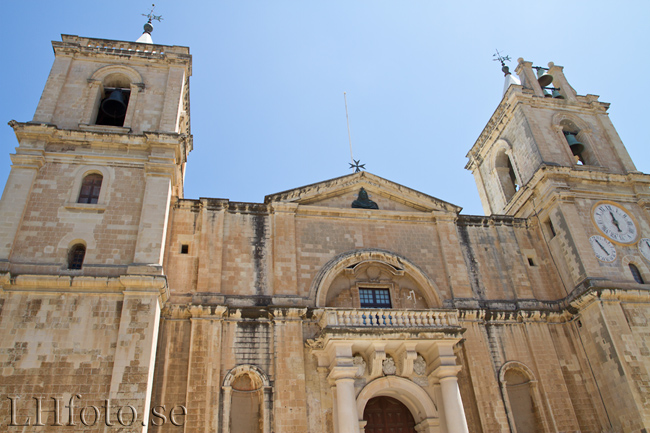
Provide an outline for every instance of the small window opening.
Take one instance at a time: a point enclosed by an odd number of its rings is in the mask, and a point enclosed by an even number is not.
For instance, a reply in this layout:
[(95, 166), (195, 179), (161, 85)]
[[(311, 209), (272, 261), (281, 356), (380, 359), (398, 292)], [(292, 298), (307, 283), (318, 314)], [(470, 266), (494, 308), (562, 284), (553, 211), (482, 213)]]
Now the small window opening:
[(507, 162), (509, 173), (510, 180), (514, 186), (514, 190), (517, 191), (519, 190), (519, 186), (517, 183), (515, 172), (512, 164), (510, 158), (508, 158)]
[(534, 267), (532, 266), (536, 266), (536, 265), (532, 257), (529, 257), (527, 258), (529, 266)]
[(552, 238), (556, 236), (556, 232), (554, 226), (550, 218), (546, 221), (546, 226), (548, 230), (548, 231), (551, 235), (551, 239)]
[(635, 265), (630, 263), (629, 266), (631, 272), (635, 281), (640, 284), (644, 284), (644, 281), (641, 274), (639, 270)]
[(130, 89), (120, 88), (105, 88), (105, 96), (100, 103), (96, 124), (98, 125), (119, 126), (123, 126), (130, 96)]
[(103, 177), (99, 174), (90, 174), (85, 176), (83, 180), (78, 199), (78, 203), (94, 204), (98, 202), (98, 199), (100, 194)]
[(390, 298), (390, 294), (388, 289), (367, 289), (359, 288), (360, 304), (360, 308), (391, 308), (392, 306)]
[(188, 254), (189, 252), (189, 245), (187, 244), (182, 244), (180, 253), (183, 254)]
[(70, 250), (68, 256), (68, 269), (73, 270), (77, 270), (82, 269), (83, 262), (85, 257), (86, 247), (82, 244), (75, 244)]

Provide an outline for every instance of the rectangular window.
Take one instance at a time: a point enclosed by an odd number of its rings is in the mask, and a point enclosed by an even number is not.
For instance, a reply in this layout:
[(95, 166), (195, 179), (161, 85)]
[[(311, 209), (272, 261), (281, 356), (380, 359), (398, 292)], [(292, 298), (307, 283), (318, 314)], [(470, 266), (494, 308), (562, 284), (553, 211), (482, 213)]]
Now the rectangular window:
[(388, 289), (369, 289), (359, 288), (360, 302), (360, 308), (391, 308), (390, 294)]
[(556, 232), (554, 226), (550, 218), (546, 221), (546, 226), (551, 237), (552, 238), (556, 236)]

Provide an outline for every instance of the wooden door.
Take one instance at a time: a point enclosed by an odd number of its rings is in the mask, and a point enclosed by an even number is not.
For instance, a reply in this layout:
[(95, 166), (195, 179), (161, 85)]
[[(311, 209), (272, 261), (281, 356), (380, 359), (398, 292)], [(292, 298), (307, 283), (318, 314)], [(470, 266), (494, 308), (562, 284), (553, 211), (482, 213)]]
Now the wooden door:
[(399, 401), (390, 397), (376, 397), (368, 401), (364, 411), (364, 415), (363, 419), (367, 421), (365, 429), (365, 433), (415, 433), (415, 423), (412, 415), (407, 407)]

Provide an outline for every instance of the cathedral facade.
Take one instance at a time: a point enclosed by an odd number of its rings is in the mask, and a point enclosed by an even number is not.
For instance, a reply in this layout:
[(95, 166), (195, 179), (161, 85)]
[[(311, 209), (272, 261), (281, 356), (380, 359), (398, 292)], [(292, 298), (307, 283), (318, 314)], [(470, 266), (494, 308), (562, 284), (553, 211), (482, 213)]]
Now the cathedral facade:
[(11, 121), (18, 143), (0, 206), (0, 425), (7, 431), (136, 431), (204, 433), (551, 432), (647, 432), (650, 428), (650, 288), (644, 281), (650, 279), (650, 176), (637, 171), (607, 114), (608, 104), (573, 91), (560, 66), (537, 67), (519, 58), (515, 78), (507, 73), (504, 97), (467, 155), (487, 217), (463, 215), (457, 206), (364, 171), (266, 196), (263, 203), (243, 203), (220, 199), (186, 199), (183, 195), (184, 171), (193, 143), (190, 131), (189, 82), (192, 70), (189, 48), (66, 36), (53, 43), (55, 61), (32, 121)]

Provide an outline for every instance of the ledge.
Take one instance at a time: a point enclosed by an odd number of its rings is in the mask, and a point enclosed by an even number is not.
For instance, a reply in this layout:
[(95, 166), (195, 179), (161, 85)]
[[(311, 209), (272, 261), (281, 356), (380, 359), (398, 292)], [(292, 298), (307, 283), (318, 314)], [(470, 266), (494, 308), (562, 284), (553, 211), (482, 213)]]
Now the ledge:
[(68, 202), (63, 207), (68, 210), (86, 212), (91, 213), (102, 213), (106, 210), (107, 206), (106, 204), (101, 204), (99, 203), (95, 204), (91, 204)]
[(97, 125), (79, 124), (79, 129), (83, 131), (100, 132), (127, 134), (131, 132), (131, 128), (127, 127), (123, 127), (106, 125)]

